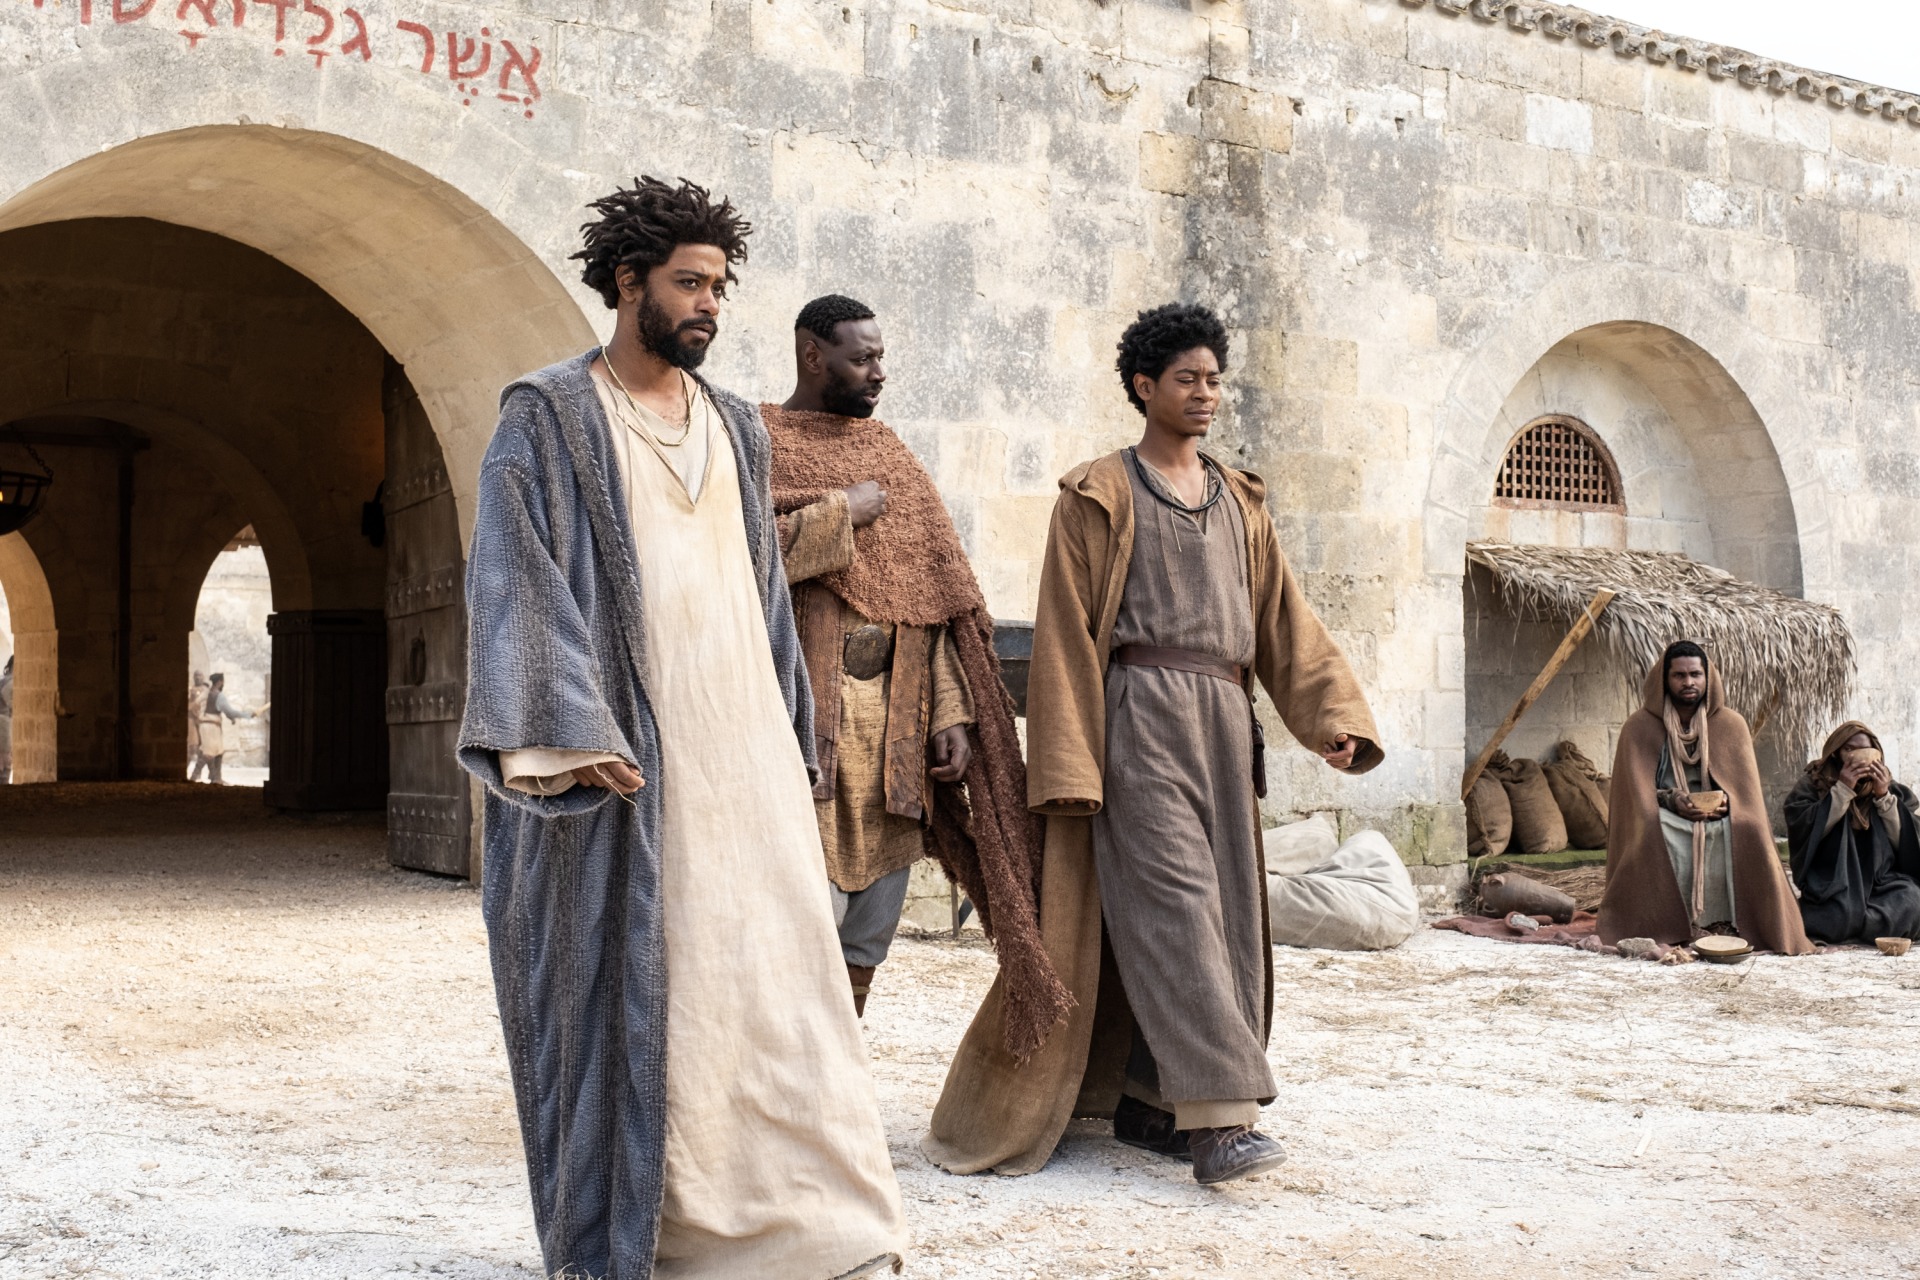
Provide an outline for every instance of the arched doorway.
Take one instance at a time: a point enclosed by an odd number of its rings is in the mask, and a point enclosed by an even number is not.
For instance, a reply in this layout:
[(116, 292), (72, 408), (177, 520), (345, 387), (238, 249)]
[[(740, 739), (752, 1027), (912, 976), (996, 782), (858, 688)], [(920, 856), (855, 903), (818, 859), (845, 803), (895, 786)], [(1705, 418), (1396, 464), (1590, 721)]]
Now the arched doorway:
[(0, 591), (5, 595), (13, 668), (10, 735), (12, 783), (50, 782), (57, 779), (57, 722), (58, 653), (51, 594), (40, 562), (19, 532), (0, 537)]
[[(534, 252), (455, 185), (364, 143), (328, 133), (257, 125), (210, 125), (150, 135), (86, 157), (36, 182), (0, 205), (0, 231), (77, 218), (146, 218), (207, 231), (259, 250), (311, 281), (353, 315), (404, 368), (447, 460), (465, 531), (481, 455), (495, 419), (497, 391), (514, 377), (592, 345), (595, 334), (572, 296)], [(43, 370), (43, 384), (57, 381), (58, 370)]]
[[(250, 525), (236, 533), (209, 565), (195, 604), (193, 629), (188, 636), (188, 682), (200, 690), (195, 704), (213, 714), (231, 708), (239, 717), (222, 714), (218, 770), (205, 750), (204, 730), (196, 724), (187, 732), (190, 781), (202, 777), (232, 785), (263, 786), (269, 776), (272, 657), (268, 621), (273, 612), (271, 576), (258, 537)], [(223, 701), (209, 709), (207, 705), (216, 684)]]
[[(292, 808), (388, 806), (396, 861), (465, 872), (471, 808), (449, 752), (464, 678), (459, 580), (471, 499), (499, 388), (514, 376), (590, 344), (593, 336), (574, 300), (528, 248), (456, 188), (364, 145), (319, 132), (223, 125), (150, 136), (76, 162), (0, 204), (0, 343), (21, 375), (0, 388), (0, 423), (89, 417), (110, 425), (133, 452), (130, 573), (52, 573), (63, 678), (62, 777), (180, 776), (181, 677), (201, 574), (238, 526), (252, 525), (272, 575), (273, 767), (268, 802)], [(82, 507), (105, 504), (111, 481), (75, 464), (24, 539), (50, 568), (84, 559)], [(389, 741), (409, 762), (389, 780)], [(103, 609), (115, 590), (131, 603)]]
[[(1745, 391), (1720, 362), (1692, 339), (1660, 324), (1619, 321), (1586, 327), (1553, 344), (1515, 381), (1484, 437), (1500, 451), (1484, 460), (1481, 491), (1467, 513), (1468, 541), (1487, 539), (1525, 545), (1671, 551), (1791, 595), (1802, 594), (1800, 534), (1790, 487), (1765, 425)], [(1467, 754), (1475, 755), (1549, 660), (1567, 630), (1564, 623), (1514, 611), (1485, 569), (1469, 564), (1462, 579)], [(1578, 649), (1504, 743), (1509, 755), (1549, 757), (1556, 743), (1570, 740), (1606, 769), (1622, 722), (1637, 703), (1637, 690), (1589, 644)], [(1508, 478), (1529, 468), (1545, 482), (1515, 487)]]

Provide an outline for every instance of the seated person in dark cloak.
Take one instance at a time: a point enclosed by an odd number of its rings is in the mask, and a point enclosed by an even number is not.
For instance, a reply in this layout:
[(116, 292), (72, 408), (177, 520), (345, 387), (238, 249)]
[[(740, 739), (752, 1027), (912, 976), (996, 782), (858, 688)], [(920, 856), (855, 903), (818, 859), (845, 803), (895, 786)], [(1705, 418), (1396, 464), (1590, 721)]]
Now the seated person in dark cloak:
[(1920, 801), (1912, 790), (1892, 779), (1879, 738), (1865, 725), (1853, 720), (1835, 729), (1785, 802), (1792, 872), (1801, 891), (1800, 910), (1809, 937), (1832, 944), (1890, 936), (1920, 940)]

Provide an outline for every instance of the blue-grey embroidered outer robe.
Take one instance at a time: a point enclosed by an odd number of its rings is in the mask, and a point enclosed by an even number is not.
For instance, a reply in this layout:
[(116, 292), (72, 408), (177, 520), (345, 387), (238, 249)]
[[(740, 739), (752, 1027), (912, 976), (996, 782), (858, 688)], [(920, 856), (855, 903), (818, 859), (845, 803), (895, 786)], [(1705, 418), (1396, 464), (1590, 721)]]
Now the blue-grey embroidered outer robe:
[[(633, 455), (621, 454), (593, 384), (590, 353), (511, 385), (483, 468), (469, 571), (470, 685), (461, 762), (487, 784), (483, 909), (547, 1271), (631, 1280), (660, 1275), (731, 1275), (747, 1262), (815, 1280), (896, 1255), (899, 1207), (848, 1004), (784, 1041), (763, 990), (736, 1009), (673, 1003), (665, 918), (688, 913), (663, 897), (663, 850), (689, 852), (662, 821), (687, 799), (675, 787), (673, 742), (703, 731), (683, 712), (664, 735), (656, 714), (674, 700), (648, 696), (649, 635), (643, 590), (635, 523), (658, 491), (625, 493)], [(750, 1150), (754, 1133), (844, 1125), (808, 1098), (774, 1097), (760, 1082), (818, 1075), (815, 1046), (840, 1031), (835, 1016), (848, 1024), (826, 1074), (860, 1078), (837, 1098), (861, 1106), (879, 1157), (846, 1184), (872, 1229), (851, 1234), (825, 1220), (815, 1230), (741, 1212), (701, 1156)], [(753, 407), (702, 384), (725, 425), (731, 456), (713, 475), (737, 482), (738, 510), (772, 667), (795, 743), (747, 743), (788, 760), (811, 753), (811, 709), (768, 500), (768, 444)], [(703, 1148), (680, 1124), (679, 1167), (708, 1200), (686, 1224), (671, 1214), (689, 1200), (664, 1182), (676, 1156), (670, 1029), (696, 1017), (708, 1045), (739, 1044), (734, 1063), (682, 1064), (673, 1079), (701, 1084), (707, 1126), (715, 1115), (708, 1073), (733, 1074), (743, 1133)], [(532, 747), (614, 755), (633, 763), (648, 782), (628, 803), (603, 790), (577, 787), (541, 796), (503, 785), (498, 753)], [(822, 877), (779, 924), (835, 960)], [(816, 873), (819, 858), (802, 769), (789, 765), (789, 779)], [(681, 1245), (693, 1238), (708, 1258), (665, 1253), (662, 1202)], [(724, 915), (740, 904), (715, 902), (715, 936), (756, 923)], [(715, 671), (709, 707), (723, 719), (730, 671)], [(765, 1043), (795, 1058), (787, 1075), (767, 1068)], [(775, 1032), (728, 1040), (727, 1018)], [(652, 637), (660, 655), (687, 647), (685, 633)], [(699, 626), (699, 602), (685, 591), (673, 604)], [(780, 983), (763, 966), (753, 988)], [(822, 1180), (812, 1168), (795, 1171), (802, 1183)]]

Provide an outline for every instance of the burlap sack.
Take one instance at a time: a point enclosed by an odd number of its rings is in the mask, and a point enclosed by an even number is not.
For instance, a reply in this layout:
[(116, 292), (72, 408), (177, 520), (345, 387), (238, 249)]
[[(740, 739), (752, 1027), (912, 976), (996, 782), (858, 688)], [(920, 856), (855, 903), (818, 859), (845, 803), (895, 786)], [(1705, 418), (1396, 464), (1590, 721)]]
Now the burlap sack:
[(1595, 782), (1603, 797), (1607, 794), (1610, 784), (1610, 776), (1600, 772), (1592, 760), (1572, 740), (1563, 740), (1555, 746), (1555, 757), (1557, 762), (1575, 767), (1585, 776)]
[(1299, 874), (1326, 862), (1339, 846), (1340, 841), (1331, 815), (1323, 812), (1311, 815), (1307, 818), (1265, 830), (1262, 835), (1265, 866), (1268, 875), (1287, 876)]
[(1489, 772), (1484, 771), (1472, 787), (1466, 802), (1466, 816), (1470, 857), (1498, 856), (1507, 852), (1512, 832), (1512, 813), (1504, 784)]
[(1540, 764), (1530, 759), (1512, 759), (1498, 753), (1488, 771), (1496, 774), (1505, 786), (1512, 812), (1513, 828), (1509, 852), (1536, 854), (1559, 852), (1569, 847), (1566, 823)]
[(1557, 762), (1542, 767), (1552, 795), (1561, 812), (1571, 847), (1583, 850), (1603, 849), (1606, 843), (1608, 820), (1607, 797), (1595, 781), (1584, 774), (1576, 766), (1563, 762)]
[(1268, 874), (1267, 883), (1271, 937), (1275, 945), (1346, 950), (1378, 950), (1400, 946), (1420, 925), (1419, 899), (1403, 861), (1380, 832), (1368, 830), (1359, 832), (1295, 875)]

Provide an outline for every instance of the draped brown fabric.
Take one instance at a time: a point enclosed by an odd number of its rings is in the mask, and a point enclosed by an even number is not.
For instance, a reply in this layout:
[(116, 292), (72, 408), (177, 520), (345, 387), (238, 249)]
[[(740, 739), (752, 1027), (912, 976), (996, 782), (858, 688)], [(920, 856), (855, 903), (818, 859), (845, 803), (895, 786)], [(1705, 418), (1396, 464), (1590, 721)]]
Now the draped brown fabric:
[[(1645, 677), (1642, 705), (1622, 726), (1612, 774), (1607, 851), (1607, 885), (1599, 914), (1598, 935), (1609, 946), (1624, 937), (1645, 937), (1670, 945), (1688, 943), (1694, 937), (1688, 905), (1682, 895), (1661, 827), (1655, 781), (1662, 748), (1667, 745), (1665, 669), (1657, 663)], [(1707, 699), (1698, 713), (1711, 740), (1712, 788), (1727, 792), (1736, 919), (1742, 936), (1757, 947), (1793, 956), (1813, 952), (1776, 850), (1749, 727), (1741, 715), (1727, 706), (1718, 667), (1710, 664)], [(1675, 775), (1685, 772), (1676, 760)]]
[(772, 445), (772, 487), (776, 511), (784, 514), (809, 505), (831, 492), (873, 479), (888, 493), (887, 512), (854, 534), (853, 564), (813, 579), (872, 621), (914, 627), (946, 625), (974, 701), (975, 723), (969, 727), (973, 756), (962, 784), (933, 786), (928, 851), (970, 898), (996, 948), (1009, 998), (1004, 1047), (1017, 1056), (1030, 1055), (1073, 1003), (1041, 941), (1038, 903), (1041, 826), (1026, 804), (1027, 781), (1011, 698), (1004, 687), (993, 645), (993, 620), (939, 492), (917, 458), (884, 422), (761, 406)]
[[(1015, 1012), (1004, 974), (987, 993), (955, 1055), (921, 1150), (948, 1172), (1032, 1173), (1045, 1165), (1072, 1114), (1110, 1114), (1122, 1086), (1133, 1021), (1110, 952), (1102, 946), (1102, 918), (1090, 836), (1092, 815), (1104, 800), (1106, 666), (1133, 550), (1136, 522), (1123, 454), (1117, 452), (1077, 467), (1062, 480), (1049, 537), (1038, 608), (1028, 697), (1029, 801), (1047, 817), (1040, 905), (1044, 944), (1076, 1000), (1065, 1019), (1030, 1056), (1008, 1053), (1002, 1026)], [(1280, 548), (1259, 477), (1221, 466), (1230, 498), (1239, 503), (1246, 532), (1256, 647), (1254, 669), (1292, 736), (1316, 751), (1342, 733), (1364, 740), (1349, 772), (1364, 773), (1385, 758), (1365, 696), (1342, 654), (1306, 599)], [(1241, 819), (1257, 828), (1258, 812), (1251, 802)]]

